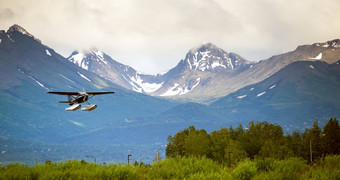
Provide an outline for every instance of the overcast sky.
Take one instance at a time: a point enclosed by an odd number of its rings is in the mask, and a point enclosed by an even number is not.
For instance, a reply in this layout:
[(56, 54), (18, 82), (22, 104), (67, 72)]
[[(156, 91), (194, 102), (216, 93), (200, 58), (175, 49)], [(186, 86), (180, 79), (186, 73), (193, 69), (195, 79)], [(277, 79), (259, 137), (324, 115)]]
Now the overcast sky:
[(0, 0), (0, 30), (7, 30), (12, 24), (17, 24), (23, 27), (46, 45), (66, 57), (74, 50), (86, 50), (95, 47), (103, 51), (119, 62), (131, 66), (139, 71), (152, 74), (162, 72), (172, 68), (183, 58), (189, 50), (209, 41), (228, 52), (235, 52), (249, 60), (257, 60), (266, 59), (274, 55), (294, 50), (299, 45), (326, 41), (340, 38), (340, 0), (334, 0), (95, 0)]

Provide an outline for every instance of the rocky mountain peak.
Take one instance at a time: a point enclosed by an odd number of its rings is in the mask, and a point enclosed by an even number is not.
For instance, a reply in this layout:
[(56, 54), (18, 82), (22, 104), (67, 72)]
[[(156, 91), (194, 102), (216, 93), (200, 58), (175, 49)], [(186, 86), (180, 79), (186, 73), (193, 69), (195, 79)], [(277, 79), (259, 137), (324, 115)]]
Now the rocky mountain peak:
[(232, 70), (236, 69), (240, 66), (246, 62), (246, 60), (242, 58), (235, 58), (235, 54), (232, 56), (222, 49), (218, 48), (217, 46), (211, 43), (207, 43), (197, 48), (192, 49), (188, 52), (184, 61), (188, 62), (187, 63), (187, 67), (190, 69), (201, 71), (218, 72)]
[(31, 34), (27, 32), (24, 28), (16, 24), (15, 24), (9, 28), (7, 32), (8, 33), (12, 33), (16, 31), (22, 33), (22, 34), (26, 34), (30, 36), (33, 36)]
[(41, 41), (40, 40), (36, 38), (22, 27), (16, 24), (13, 25), (8, 29), (7, 34), (13, 34), (14, 32), (18, 32), (24, 35), (31, 37), (35, 40), (41, 43)]
[(324, 45), (324, 47), (339, 48), (340, 48), (340, 39), (335, 39), (331, 41), (327, 41)]

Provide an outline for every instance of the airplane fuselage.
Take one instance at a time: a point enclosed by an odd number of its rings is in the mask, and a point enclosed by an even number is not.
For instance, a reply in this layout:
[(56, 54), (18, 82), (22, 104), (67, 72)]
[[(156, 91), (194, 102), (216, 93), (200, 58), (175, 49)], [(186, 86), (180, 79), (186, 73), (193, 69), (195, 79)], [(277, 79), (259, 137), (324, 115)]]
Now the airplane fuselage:
[(88, 100), (88, 96), (86, 95), (78, 95), (72, 99), (69, 98), (69, 105), (78, 104), (86, 102)]

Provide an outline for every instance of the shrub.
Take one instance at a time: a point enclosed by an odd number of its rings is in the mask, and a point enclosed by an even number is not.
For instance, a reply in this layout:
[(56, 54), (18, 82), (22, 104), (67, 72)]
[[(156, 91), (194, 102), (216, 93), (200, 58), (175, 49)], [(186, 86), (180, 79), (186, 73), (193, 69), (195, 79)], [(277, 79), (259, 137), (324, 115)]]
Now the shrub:
[(246, 180), (248, 180), (252, 178), (257, 172), (256, 164), (248, 159), (246, 159), (238, 164), (238, 165), (234, 170), (232, 174), (235, 179)]

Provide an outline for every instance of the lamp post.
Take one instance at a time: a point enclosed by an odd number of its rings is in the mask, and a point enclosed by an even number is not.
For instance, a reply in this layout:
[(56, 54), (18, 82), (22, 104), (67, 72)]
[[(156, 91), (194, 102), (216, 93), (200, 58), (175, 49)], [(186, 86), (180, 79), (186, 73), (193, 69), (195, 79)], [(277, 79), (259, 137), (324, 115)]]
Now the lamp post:
[(90, 158), (94, 158), (94, 162), (96, 165), (96, 158), (92, 156), (86, 155), (86, 157)]

